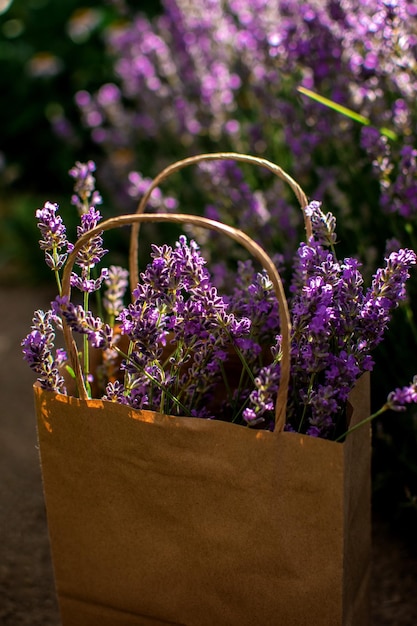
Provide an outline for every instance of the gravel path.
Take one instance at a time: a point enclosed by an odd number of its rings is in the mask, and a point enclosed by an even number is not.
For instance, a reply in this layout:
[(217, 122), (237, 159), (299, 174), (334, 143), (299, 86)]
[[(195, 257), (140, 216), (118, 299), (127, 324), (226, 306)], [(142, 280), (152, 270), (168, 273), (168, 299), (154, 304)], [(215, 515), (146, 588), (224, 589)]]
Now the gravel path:
[[(0, 426), (0, 625), (5, 626), (60, 626), (59, 614), (55, 596), (36, 440), (36, 433), (32, 394), (33, 375), (21, 358), (20, 341), (29, 329), (33, 310), (47, 306), (51, 295), (47, 291), (31, 288), (17, 290), (3, 287), (0, 291), (0, 308), (3, 320), (0, 336), (0, 387), (1, 391)], [(372, 588), (372, 626), (415, 626), (417, 622), (417, 559), (411, 557), (399, 539), (392, 537), (381, 522), (375, 522), (373, 530), (374, 546), (374, 562)]]

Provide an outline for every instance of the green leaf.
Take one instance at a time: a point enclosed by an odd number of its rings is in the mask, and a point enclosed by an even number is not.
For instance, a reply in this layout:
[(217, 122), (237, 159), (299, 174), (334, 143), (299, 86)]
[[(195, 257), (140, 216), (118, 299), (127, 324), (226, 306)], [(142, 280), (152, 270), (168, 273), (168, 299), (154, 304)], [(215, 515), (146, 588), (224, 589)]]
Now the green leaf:
[[(348, 108), (314, 92), (304, 87), (301, 86), (297, 87), (297, 91), (315, 101), (357, 122), (367, 126), (371, 125), (370, 119)], [(393, 140), (397, 140), (397, 136), (395, 132), (387, 128), (383, 127), (378, 129), (381, 134)]]

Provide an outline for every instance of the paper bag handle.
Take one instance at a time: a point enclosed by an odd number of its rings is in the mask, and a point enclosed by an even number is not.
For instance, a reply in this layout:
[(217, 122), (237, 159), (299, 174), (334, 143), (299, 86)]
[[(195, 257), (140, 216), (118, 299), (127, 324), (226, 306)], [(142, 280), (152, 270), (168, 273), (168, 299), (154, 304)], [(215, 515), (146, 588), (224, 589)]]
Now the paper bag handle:
[[(241, 153), (227, 152), (200, 154), (180, 160), (170, 165), (163, 170), (153, 179), (138, 205), (136, 212), (138, 214), (143, 214), (149, 199), (153, 190), (162, 182), (171, 175), (188, 166), (200, 163), (200, 162), (218, 160), (231, 160), (239, 162), (251, 163), (269, 170), (276, 176), (288, 184), (294, 193), (302, 209), (307, 240), (312, 236), (312, 227), (310, 218), (307, 216), (304, 210), (308, 204), (308, 200), (303, 190), (297, 182), (279, 166), (263, 158)], [(138, 281), (138, 245), (139, 223), (135, 223), (132, 227), (130, 243), (129, 266), (131, 288), (132, 292)]]
[[(190, 224), (223, 233), (246, 248), (252, 256), (258, 260), (267, 272), (272, 283), (278, 300), (282, 343), (281, 375), (275, 410), (275, 429), (278, 433), (283, 430), (286, 419), (286, 410), (290, 372), (290, 339), (291, 329), (288, 305), (280, 276), (273, 262), (267, 253), (260, 246), (241, 230), (201, 216), (182, 214), (164, 214), (137, 214), (117, 216), (104, 221), (94, 228), (82, 235), (77, 241), (67, 259), (62, 276), (62, 296), (69, 300), (71, 296), (71, 273), (79, 251), (88, 241), (102, 232), (118, 227), (142, 223), (165, 222), (180, 224)], [(70, 327), (63, 321), (64, 338), (69, 359), (75, 373), (78, 390), (81, 398), (87, 400), (88, 396), (78, 355), (78, 351)]]

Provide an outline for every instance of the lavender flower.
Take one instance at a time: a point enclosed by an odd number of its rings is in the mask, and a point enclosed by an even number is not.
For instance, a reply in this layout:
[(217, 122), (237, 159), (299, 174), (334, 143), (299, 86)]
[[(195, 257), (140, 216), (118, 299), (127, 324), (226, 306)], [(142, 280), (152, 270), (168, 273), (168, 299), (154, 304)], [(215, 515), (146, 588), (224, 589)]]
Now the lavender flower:
[(165, 342), (165, 338), (167, 334), (167, 317), (163, 307), (160, 307), (154, 291), (148, 286), (139, 285), (134, 292), (134, 301), (125, 309), (121, 311), (118, 317), (121, 333), (127, 335), (132, 342), (135, 348), (139, 353), (148, 355), (150, 360), (156, 360), (160, 358), (161, 354), (161, 347)]
[(401, 388), (397, 388), (388, 394), (387, 400), (381, 408), (336, 438), (336, 441), (341, 441), (348, 435), (367, 424), (371, 423), (376, 418), (380, 416), (388, 410), (392, 410), (398, 412), (405, 411), (408, 404), (417, 404), (417, 376), (414, 376), (413, 381), (408, 385)]
[[(133, 302), (121, 311), (118, 318), (122, 334), (127, 334), (131, 341), (131, 350), (122, 367), (126, 374), (124, 386), (128, 391), (128, 402), (136, 407), (157, 406), (162, 403), (172, 411), (202, 414), (199, 408), (222, 373), (222, 363), (227, 359), (227, 347), (248, 337), (250, 328), (249, 319), (228, 312), (228, 305), (212, 284), (203, 259), (194, 240), (189, 243), (183, 235), (174, 248), (166, 246), (152, 248), (152, 262), (140, 276), (141, 281), (133, 292)], [(163, 369), (156, 365), (164, 361), (163, 353), (167, 355)]]
[[(107, 269), (102, 270), (99, 277), (93, 280), (90, 277), (90, 271), (102, 258), (109, 251), (103, 248), (103, 240), (101, 234), (98, 234), (82, 247), (77, 256), (76, 263), (81, 269), (81, 277), (74, 273), (71, 275), (71, 284), (77, 287), (82, 291), (88, 293), (98, 290), (101, 286), (104, 280), (108, 277), (108, 273)], [(101, 219), (100, 211), (96, 210), (92, 205), (87, 212), (81, 215), (81, 225), (77, 227), (77, 236), (79, 237), (85, 233), (96, 227)]]
[(100, 276), (95, 279), (89, 279), (85, 277), (81, 277), (74, 273), (71, 274), (70, 281), (71, 286), (77, 288), (81, 291), (86, 293), (90, 293), (99, 290), (103, 282), (108, 279), (109, 273), (108, 268), (102, 268), (100, 272)]
[(77, 332), (87, 336), (91, 346), (95, 348), (105, 349), (110, 348), (112, 344), (113, 334), (111, 327), (103, 322), (100, 318), (96, 317), (89, 311), (85, 311), (81, 305), (74, 305), (65, 298), (57, 297), (53, 303), (52, 302), (54, 314), (62, 316), (70, 327)]
[[(324, 218), (319, 205), (312, 203), (309, 209), (313, 216), (313, 236), (308, 244), (301, 244), (294, 265), (294, 274), (291, 286), (292, 343), (291, 347), (292, 367), (287, 419), (291, 428), (315, 436), (334, 438), (343, 427), (344, 411), (348, 394), (361, 374), (374, 366), (370, 352), (381, 342), (392, 312), (405, 297), (405, 283), (409, 276), (409, 270), (417, 261), (415, 253), (406, 249), (391, 253), (384, 268), (377, 271), (369, 288), (365, 292), (358, 261), (354, 259), (346, 259), (341, 263), (324, 246), (332, 247), (336, 237), (334, 218), (330, 213)], [(270, 400), (274, 393), (274, 378), (270, 383), (272, 365), (261, 370), (256, 380), (256, 389), (250, 396), (248, 406), (244, 413), (244, 418), (249, 424), (269, 423), (272, 417)]]
[[(128, 274), (124, 269), (113, 266), (103, 269), (98, 277), (91, 272), (105, 255), (101, 233), (82, 248), (76, 259), (82, 275), (72, 274), (70, 283), (84, 292), (84, 305), (75, 305), (59, 294), (48, 312), (35, 314), (31, 333), (22, 341), (24, 357), (37, 374), (43, 388), (63, 392), (65, 388), (59, 369), (67, 357), (58, 349), (53, 356), (55, 329), (61, 329), (64, 322), (83, 337), (84, 374), (87, 388), (92, 377), (88, 365), (89, 346), (102, 350), (103, 362), (95, 373), (95, 379), (104, 391), (104, 399), (128, 405), (135, 409), (150, 409), (172, 414), (212, 419), (224, 419), (256, 428), (273, 429), (275, 403), (280, 383), (282, 351), (278, 306), (271, 282), (264, 271), (256, 272), (251, 262), (239, 261), (236, 279), (227, 297), (220, 294), (207, 268), (206, 260), (195, 241), (181, 236), (174, 247), (151, 245), (151, 261), (141, 274), (130, 304), (123, 304)], [(390, 252), (383, 267), (375, 272), (370, 286), (366, 289), (359, 261), (349, 257), (339, 261), (336, 255), (336, 221), (332, 213), (323, 213), (320, 202), (312, 201), (306, 209), (312, 223), (312, 235), (307, 243), (301, 243), (294, 257), (288, 291), (292, 326), (291, 345), (291, 366), (286, 429), (311, 436), (339, 440), (346, 427), (346, 402), (350, 391), (359, 377), (373, 366), (371, 352), (382, 340), (393, 311), (406, 297), (405, 285), (417, 257), (412, 250), (405, 248)], [(50, 253), (55, 271), (59, 270), (71, 246), (67, 241), (62, 220), (56, 215), (57, 205), (47, 204), (37, 213), (42, 234), (41, 246)], [(270, 220), (268, 210), (260, 201), (257, 205), (236, 167), (224, 167), (221, 171), (236, 182), (239, 191), (228, 199), (239, 203), (245, 196), (255, 227), (260, 228)], [(94, 186), (94, 164), (77, 164), (73, 171), (80, 199), (92, 197)], [(410, 386), (391, 392), (382, 410), (402, 410), (405, 405), (417, 400), (417, 377)], [(104, 306), (110, 318), (111, 326), (95, 315), (87, 307), (89, 293), (100, 289), (105, 281)], [(78, 236), (88, 233), (100, 223), (101, 214), (92, 204), (82, 213)], [(227, 375), (232, 361), (238, 364), (234, 378)], [(113, 100), (118, 95), (110, 89), (106, 95)], [(238, 4), (232, 9), (241, 16)], [(277, 256), (277, 263), (284, 264), (284, 259)], [(115, 332), (112, 327), (116, 320), (119, 324)], [(211, 87), (206, 85), (208, 98)]]
[(64, 380), (59, 370), (59, 367), (67, 357), (62, 349), (58, 349), (54, 356), (53, 352), (54, 348), (55, 331), (52, 323), (55, 317), (51, 310), (46, 312), (37, 309), (32, 320), (32, 330), (21, 343), (22, 347), (23, 357), (33, 371), (39, 375), (38, 378), (42, 388), (48, 390), (60, 393), (66, 393)]
[[(88, 269), (95, 266), (108, 251), (102, 248), (102, 240), (101, 235), (97, 235), (84, 246), (80, 251), (77, 257), (77, 262), (79, 266)], [(97, 226), (102, 217), (99, 210), (96, 210), (92, 205), (88, 211), (81, 216), (81, 225), (77, 227), (77, 236), (80, 237)]]
[(39, 220), (37, 225), (41, 232), (42, 238), (39, 243), (41, 249), (45, 250), (45, 260), (48, 266), (56, 272), (60, 270), (65, 262), (68, 254), (72, 250), (73, 246), (68, 242), (66, 234), (66, 229), (61, 216), (56, 214), (59, 208), (58, 204), (46, 202), (42, 209), (36, 210), (36, 218)]
[(357, 332), (357, 343), (365, 347), (367, 351), (371, 350), (382, 341), (383, 335), (391, 316), (393, 310), (398, 307), (398, 304), (406, 298), (405, 283), (409, 276), (409, 270), (417, 261), (417, 256), (412, 250), (401, 249), (397, 252), (392, 252), (386, 260), (386, 266), (378, 270), (372, 279), (372, 285), (367, 292), (359, 316)]
[(315, 241), (320, 245), (333, 247), (336, 242), (336, 233), (335, 235), (336, 222), (335, 218), (329, 211), (325, 216), (321, 209), (321, 202), (312, 201), (305, 209), (306, 215), (310, 217)]
[(278, 391), (280, 370), (279, 365), (275, 362), (261, 369), (254, 381), (254, 388), (249, 398), (250, 406), (244, 409), (243, 414), (243, 418), (249, 426), (256, 426), (266, 423), (266, 427), (273, 430), (274, 400)]
[(239, 262), (235, 284), (232, 294), (228, 299), (230, 310), (236, 314), (250, 320), (250, 331), (244, 342), (238, 340), (238, 344), (249, 364), (258, 359), (262, 351), (262, 346), (273, 345), (279, 326), (278, 303), (270, 280), (265, 272), (255, 272), (251, 261)]
[(105, 400), (122, 404), (127, 404), (126, 394), (124, 386), (121, 382), (117, 380), (113, 382), (109, 382), (106, 387), (106, 391), (104, 397), (103, 395), (103, 400)]

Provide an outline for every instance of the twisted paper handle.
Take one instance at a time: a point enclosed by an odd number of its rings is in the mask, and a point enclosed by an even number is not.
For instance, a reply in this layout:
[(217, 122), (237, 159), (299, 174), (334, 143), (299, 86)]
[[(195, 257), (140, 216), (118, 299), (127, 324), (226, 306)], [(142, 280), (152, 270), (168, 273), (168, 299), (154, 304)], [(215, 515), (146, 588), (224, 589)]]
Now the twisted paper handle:
[[(281, 279), (275, 265), (267, 253), (254, 241), (242, 231), (219, 222), (195, 215), (177, 214), (134, 214), (120, 216), (108, 219), (84, 234), (78, 239), (67, 259), (62, 276), (62, 296), (71, 299), (71, 287), (70, 283), (71, 273), (79, 251), (87, 242), (104, 231), (127, 225), (137, 225), (141, 223), (168, 222), (179, 224), (189, 224), (223, 233), (247, 249), (250, 254), (259, 261), (267, 272), (272, 283), (278, 300), (282, 342), (281, 379), (275, 409), (275, 431), (279, 432), (283, 430), (286, 418), (286, 410), (290, 372), (290, 336), (291, 328), (288, 307)], [(88, 399), (77, 349), (71, 330), (67, 324), (63, 321), (64, 337), (69, 359), (76, 376), (76, 381), (80, 396), (84, 400)]]
[[(241, 162), (250, 163), (267, 169), (279, 178), (288, 184), (294, 193), (302, 209), (307, 239), (311, 238), (312, 232), (311, 220), (306, 214), (304, 210), (308, 204), (308, 200), (304, 192), (297, 182), (280, 167), (266, 159), (245, 154), (229, 152), (222, 152), (218, 153), (199, 154), (176, 162), (167, 167), (163, 170), (154, 178), (145, 194), (139, 202), (136, 213), (141, 214), (145, 212), (145, 208), (153, 190), (162, 182), (170, 176), (185, 167), (206, 161), (221, 160), (230, 160)], [(138, 245), (139, 223), (135, 223), (132, 228), (130, 243), (129, 268), (131, 287), (131, 291), (135, 288), (138, 281)]]

